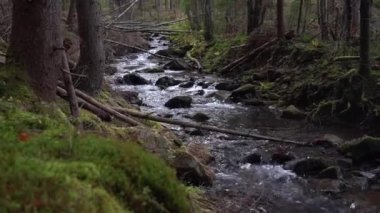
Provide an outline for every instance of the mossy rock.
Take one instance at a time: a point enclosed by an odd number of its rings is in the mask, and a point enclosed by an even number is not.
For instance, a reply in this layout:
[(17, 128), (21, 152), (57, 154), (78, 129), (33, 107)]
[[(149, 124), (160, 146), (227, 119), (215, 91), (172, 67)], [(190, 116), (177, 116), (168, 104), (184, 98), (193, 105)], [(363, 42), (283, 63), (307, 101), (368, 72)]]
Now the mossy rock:
[(346, 142), (339, 147), (339, 151), (344, 154), (348, 156), (354, 160), (354, 162), (359, 163), (366, 160), (376, 159), (380, 159), (380, 138), (373, 137), (369, 136), (366, 136), (359, 138)]
[(282, 118), (291, 119), (304, 119), (306, 117), (306, 113), (303, 112), (299, 109), (293, 105), (291, 105), (284, 109), (281, 115)]

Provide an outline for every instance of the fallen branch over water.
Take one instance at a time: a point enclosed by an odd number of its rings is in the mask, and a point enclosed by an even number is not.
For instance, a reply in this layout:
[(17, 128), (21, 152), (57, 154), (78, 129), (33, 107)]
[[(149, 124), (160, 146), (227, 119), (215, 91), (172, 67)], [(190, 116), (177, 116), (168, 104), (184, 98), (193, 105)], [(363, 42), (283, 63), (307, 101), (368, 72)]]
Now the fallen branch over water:
[[(290, 140), (275, 137), (267, 136), (251, 133), (246, 133), (234, 130), (220, 128), (218, 127), (200, 124), (189, 122), (154, 116), (149, 113), (144, 113), (128, 109), (122, 108), (112, 108), (100, 103), (93, 98), (89, 96), (81, 91), (76, 89), (75, 91), (78, 97), (79, 103), (91, 112), (99, 116), (99, 113), (105, 112), (113, 116), (118, 119), (127, 123), (133, 126), (143, 125), (143, 124), (129, 117), (129, 116), (138, 118), (176, 125), (201, 129), (211, 131), (234, 135), (253, 138), (258, 139), (291, 144), (301, 146), (309, 146), (308, 144)], [(59, 97), (67, 97), (67, 91), (62, 87), (64, 83), (60, 82), (57, 89)]]
[(128, 109), (122, 108), (113, 108), (114, 110), (124, 114), (143, 119), (151, 120), (159, 122), (165, 123), (187, 127), (196, 128), (211, 131), (223, 133), (240, 136), (253, 138), (257, 139), (273, 141), (298, 145), (305, 146), (309, 146), (306, 144), (295, 141), (275, 137), (267, 136), (251, 133), (244, 133), (239, 131), (227, 129), (220, 128), (218, 127), (189, 122), (160, 117), (151, 115), (150, 113), (144, 113)]
[(201, 63), (195, 58), (191, 56), (190, 52), (189, 50), (186, 54), (187, 58), (189, 58), (189, 60), (194, 61), (192, 62), (196, 63), (197, 67), (197, 70), (202, 71), (203, 68), (202, 67)]

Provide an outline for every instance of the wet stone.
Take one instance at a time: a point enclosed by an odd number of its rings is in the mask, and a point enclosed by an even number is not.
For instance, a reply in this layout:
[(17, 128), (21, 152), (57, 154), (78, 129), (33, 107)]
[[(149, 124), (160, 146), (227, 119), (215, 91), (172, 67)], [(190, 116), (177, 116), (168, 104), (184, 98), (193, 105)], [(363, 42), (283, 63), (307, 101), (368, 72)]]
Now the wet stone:
[(177, 108), (190, 108), (192, 103), (192, 98), (189, 96), (176, 96), (165, 103), (165, 107), (172, 108), (170, 109)]
[(199, 90), (196, 92), (196, 96), (197, 95), (203, 96), (205, 93), (205, 91), (203, 90)]
[(181, 83), (182, 82), (171, 77), (165, 76), (160, 78), (156, 81), (155, 85), (162, 89), (166, 89), (168, 87), (175, 86)]
[(293, 171), (298, 175), (304, 177), (310, 177), (314, 176), (318, 174), (325, 169), (329, 167), (326, 162), (319, 158), (306, 158), (302, 159), (299, 159), (287, 162), (285, 166), (285, 169), (289, 169)]
[(274, 153), (271, 157), (272, 162), (275, 163), (279, 164), (283, 164), (287, 162), (295, 159), (295, 156), (293, 154), (287, 153)]
[(125, 84), (132, 85), (144, 85), (149, 84), (149, 81), (145, 79), (139, 75), (133, 73), (131, 74), (127, 74), (123, 76), (123, 80)]
[(294, 120), (303, 119), (306, 117), (306, 114), (293, 105), (291, 105), (284, 109), (281, 115), (282, 118), (291, 119), (296, 119)]
[(243, 158), (241, 162), (244, 163), (256, 164), (260, 164), (262, 159), (262, 158), (261, 154), (257, 153), (253, 153), (251, 154), (250, 154)]
[(218, 83), (215, 87), (215, 89), (219, 90), (232, 91), (239, 88), (240, 86), (240, 85), (234, 82), (221, 82), (223, 83)]
[(326, 147), (337, 147), (343, 143), (343, 139), (342, 139), (335, 135), (331, 134), (326, 134), (319, 138), (317, 139), (312, 142), (312, 145)]
[(204, 122), (210, 119), (211, 118), (207, 115), (203, 113), (197, 112), (199, 113), (194, 114), (191, 118), (193, 120), (199, 122)]
[(339, 168), (340, 167), (332, 166), (330, 167), (329, 167), (321, 171), (316, 177), (316, 178), (323, 179), (339, 179), (341, 176), (341, 172)]
[(190, 88), (194, 86), (194, 81), (188, 81), (190, 82), (181, 83), (179, 86), (179, 87), (184, 88)]

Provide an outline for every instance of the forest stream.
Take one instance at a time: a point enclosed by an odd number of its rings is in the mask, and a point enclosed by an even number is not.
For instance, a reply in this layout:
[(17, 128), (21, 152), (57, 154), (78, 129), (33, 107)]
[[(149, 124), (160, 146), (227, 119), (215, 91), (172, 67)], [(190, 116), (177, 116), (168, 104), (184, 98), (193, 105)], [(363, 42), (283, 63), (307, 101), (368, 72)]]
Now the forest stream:
[[(303, 178), (298, 176), (290, 170), (285, 169), (282, 165), (273, 163), (273, 153), (289, 153), (297, 159), (311, 157), (322, 157), (343, 163), (348, 161), (345, 157), (337, 153), (336, 149), (319, 146), (303, 147), (280, 143), (228, 135), (220, 133), (201, 131), (164, 124), (175, 132), (186, 143), (198, 143), (206, 145), (216, 159), (211, 164), (216, 176), (212, 187), (205, 187), (208, 198), (213, 201), (222, 212), (379, 212), (380, 191), (371, 190), (368, 186), (367, 179), (359, 176), (355, 177), (334, 179), (321, 179)], [(206, 124), (245, 132), (252, 132), (305, 142), (313, 141), (327, 134), (335, 135), (345, 140), (361, 137), (364, 133), (358, 128), (338, 126), (319, 126), (303, 121), (288, 120), (280, 118), (280, 112), (275, 106), (247, 106), (237, 103), (231, 103), (220, 100), (211, 94), (216, 93), (215, 84), (227, 80), (211, 75), (205, 75), (195, 72), (166, 70), (160, 73), (146, 73), (141, 70), (162, 65), (163, 62), (147, 53), (131, 53), (117, 60), (114, 65), (118, 70), (117, 74), (107, 77), (115, 91), (136, 91), (143, 103), (140, 107), (143, 112), (151, 112), (155, 115), (188, 121), (192, 121), (189, 117), (194, 114), (200, 112), (210, 117)], [(189, 96), (193, 98), (192, 108), (169, 109), (164, 105), (169, 99), (176, 96)], [(129, 73), (137, 73), (144, 78), (150, 81), (150, 84), (134, 86), (115, 83), (117, 79)], [(188, 88), (184, 88), (177, 85), (162, 89), (155, 86), (155, 82), (164, 75), (185, 82), (193, 81), (195, 85), (189, 84)], [(169, 42), (159, 36), (152, 38), (150, 52), (155, 53), (160, 50), (168, 48)], [(246, 163), (243, 159), (252, 154), (259, 156), (257, 164)], [(354, 168), (360, 170), (363, 168)]]

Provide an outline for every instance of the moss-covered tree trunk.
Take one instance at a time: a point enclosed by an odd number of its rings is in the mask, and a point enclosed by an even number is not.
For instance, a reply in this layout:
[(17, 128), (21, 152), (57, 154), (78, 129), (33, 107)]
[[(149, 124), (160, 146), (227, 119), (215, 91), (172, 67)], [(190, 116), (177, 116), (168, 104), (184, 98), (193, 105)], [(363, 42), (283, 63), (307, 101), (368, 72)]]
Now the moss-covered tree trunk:
[(360, 64), (359, 73), (364, 76), (369, 76), (371, 67), (370, 64), (369, 52), (370, 38), (370, 15), (371, 1), (373, 0), (361, 0), (360, 11)]
[(62, 38), (60, 30), (61, 1), (53, 0), (23, 1), (19, 0), (13, 0), (13, 6), (12, 29), (9, 52), (10, 60), (23, 65), (27, 71), (29, 81), (36, 94), (45, 101), (53, 101), (56, 96), (56, 88), (61, 65)]
[(103, 83), (104, 71), (105, 58), (103, 46), (102, 35), (102, 28), (100, 18), (100, 4), (98, 0), (77, 0), (78, 23), (79, 33), (81, 41), (80, 48), (80, 58), (76, 70), (77, 73), (81, 73), (87, 76), (87, 78), (81, 78), (79, 82), (79, 88), (88, 93), (89, 94), (93, 95), (99, 92)]

